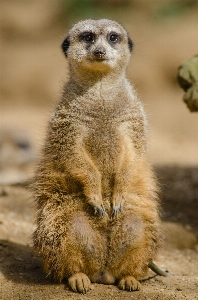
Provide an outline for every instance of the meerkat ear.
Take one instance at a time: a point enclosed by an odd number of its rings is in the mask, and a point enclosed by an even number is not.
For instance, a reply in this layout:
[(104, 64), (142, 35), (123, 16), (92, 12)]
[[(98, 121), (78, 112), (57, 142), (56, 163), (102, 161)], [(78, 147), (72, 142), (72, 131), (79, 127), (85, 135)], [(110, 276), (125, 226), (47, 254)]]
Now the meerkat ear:
[(66, 57), (67, 57), (67, 51), (70, 45), (69, 37), (67, 37), (63, 42), (61, 46), (62, 50)]
[(128, 46), (131, 53), (133, 49), (133, 43), (131, 39), (130, 38), (129, 36), (128, 39)]

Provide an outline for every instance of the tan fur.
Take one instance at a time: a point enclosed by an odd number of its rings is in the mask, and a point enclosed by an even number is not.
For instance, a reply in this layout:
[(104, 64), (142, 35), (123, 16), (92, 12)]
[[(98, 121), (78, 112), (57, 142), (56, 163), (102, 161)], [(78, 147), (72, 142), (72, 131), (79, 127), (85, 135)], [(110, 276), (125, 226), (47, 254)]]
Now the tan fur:
[[(37, 228), (33, 237), (35, 249), (42, 255), (45, 272), (60, 281), (68, 277), (68, 282), (73, 291), (86, 292), (90, 287), (90, 281), (107, 284), (113, 284), (117, 282), (119, 288), (129, 290), (137, 290), (141, 287), (137, 280), (146, 274), (149, 262), (155, 258), (160, 238), (159, 221), (157, 205), (157, 186), (147, 156), (147, 148), (146, 119), (144, 111), (132, 87), (125, 77), (125, 70), (130, 57), (127, 32), (116, 22), (103, 19), (101, 20), (87, 20), (77, 23), (69, 32), (66, 40), (67, 46), (65, 52), (68, 58), (70, 73), (70, 77), (64, 88), (62, 96), (51, 118), (42, 158), (35, 177), (34, 190), (38, 208), (37, 217)], [(82, 32), (91, 32), (95, 34), (93, 42), (87, 42), (81, 38)], [(112, 43), (107, 40), (111, 32), (120, 34), (118, 42)], [(103, 59), (95, 54), (98, 49), (106, 50)]]

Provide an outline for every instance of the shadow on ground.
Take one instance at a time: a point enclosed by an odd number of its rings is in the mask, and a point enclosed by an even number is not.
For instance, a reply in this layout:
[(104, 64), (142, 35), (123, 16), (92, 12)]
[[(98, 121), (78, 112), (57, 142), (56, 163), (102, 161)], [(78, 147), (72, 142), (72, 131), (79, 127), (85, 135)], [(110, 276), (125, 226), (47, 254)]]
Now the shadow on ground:
[(33, 249), (29, 246), (27, 246), (4, 240), (0, 240), (0, 254), (1, 260), (0, 269), (1, 271), (7, 279), (17, 283), (34, 284), (46, 285), (51, 283), (49, 279), (47, 279), (42, 271), (42, 264), (40, 258), (34, 255)]
[(167, 166), (155, 167), (155, 169), (160, 183), (161, 188), (161, 192), (162, 204), (161, 202), (162, 210), (162, 220), (180, 223), (185, 226), (190, 226), (197, 235), (198, 233), (198, 220), (197, 216), (198, 208), (198, 167), (189, 167)]

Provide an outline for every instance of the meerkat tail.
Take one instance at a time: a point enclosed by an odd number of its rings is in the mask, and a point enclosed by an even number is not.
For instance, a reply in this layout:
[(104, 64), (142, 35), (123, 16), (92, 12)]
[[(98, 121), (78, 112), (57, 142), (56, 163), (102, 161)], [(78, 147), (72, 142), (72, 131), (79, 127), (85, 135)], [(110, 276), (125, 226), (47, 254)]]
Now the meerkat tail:
[(161, 276), (168, 276), (168, 272), (166, 271), (162, 271), (152, 260), (148, 265), (149, 268), (158, 275)]

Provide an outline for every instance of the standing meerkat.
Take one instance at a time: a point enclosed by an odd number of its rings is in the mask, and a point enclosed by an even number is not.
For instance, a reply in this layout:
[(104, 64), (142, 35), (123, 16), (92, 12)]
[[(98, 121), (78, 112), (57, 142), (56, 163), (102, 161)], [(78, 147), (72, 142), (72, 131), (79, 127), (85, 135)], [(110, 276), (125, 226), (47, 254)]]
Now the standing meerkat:
[(62, 96), (53, 113), (49, 124), (47, 136), (40, 163), (35, 176), (34, 190), (37, 204), (37, 227), (33, 236), (34, 246), (37, 252), (42, 256), (45, 272), (60, 281), (67, 277), (70, 288), (81, 293), (86, 293), (90, 288), (91, 283), (117, 284), (120, 289), (131, 291), (140, 289), (139, 279), (146, 275), (149, 264), (155, 257), (159, 244), (160, 235), (158, 209), (157, 185), (147, 155), (147, 123), (145, 114), (133, 88), (126, 78), (125, 73), (131, 54), (133, 44), (127, 33), (119, 23), (110, 20), (103, 19), (99, 20), (87, 20), (77, 23), (69, 32), (62, 45), (62, 49), (68, 60), (70, 73), (69, 81), (65, 84)]

